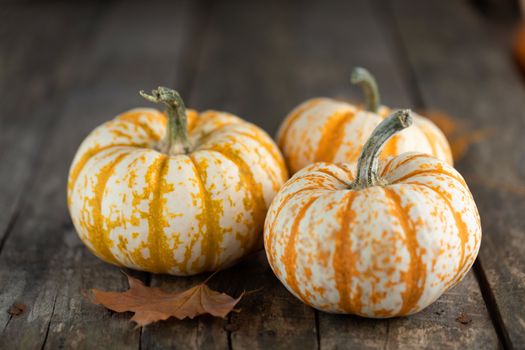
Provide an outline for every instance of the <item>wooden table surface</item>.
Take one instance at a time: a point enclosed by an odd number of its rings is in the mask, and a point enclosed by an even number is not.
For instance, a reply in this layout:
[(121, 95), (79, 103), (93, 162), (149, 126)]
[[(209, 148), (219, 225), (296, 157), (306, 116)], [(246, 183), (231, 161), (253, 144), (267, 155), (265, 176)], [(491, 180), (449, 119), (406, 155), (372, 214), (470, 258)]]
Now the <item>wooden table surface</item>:
[[(464, 349), (525, 348), (525, 84), (509, 53), (509, 44), (516, 21), (497, 19), (476, 7), (473, 2), (456, 0), (324, 1), (285, 2), (279, 1), (156, 1), (0, 3), (0, 349), (98, 349), (215, 348), (226, 349), (374, 349), (451, 348)], [(456, 166), (466, 179), (478, 204), (483, 226), (483, 242), (478, 260), (464, 280), (427, 309), (410, 317), (380, 320), (322, 313), (300, 303), (275, 278), (262, 251), (214, 277), (209, 285), (236, 296), (244, 290), (263, 289), (240, 302), (241, 313), (233, 313), (225, 320), (206, 317), (182, 321), (172, 319), (139, 329), (129, 322), (130, 313), (116, 314), (87, 301), (82, 292), (94, 288), (124, 291), (128, 285), (120, 269), (97, 260), (79, 241), (68, 215), (65, 192), (68, 167), (79, 144), (91, 129), (128, 108), (148, 105), (136, 92), (162, 85), (176, 87), (192, 108), (228, 110), (265, 128), (272, 136), (288, 111), (302, 100), (319, 95), (358, 100), (361, 93), (349, 84), (349, 72), (354, 65), (364, 65), (377, 76), (385, 104), (397, 107), (440, 109), (478, 128), (492, 128), (493, 136), (475, 145)], [(184, 278), (130, 272), (150, 285), (178, 291), (202, 280), (207, 276)], [(14, 303), (27, 304), (27, 310), (17, 317), (7, 312)]]

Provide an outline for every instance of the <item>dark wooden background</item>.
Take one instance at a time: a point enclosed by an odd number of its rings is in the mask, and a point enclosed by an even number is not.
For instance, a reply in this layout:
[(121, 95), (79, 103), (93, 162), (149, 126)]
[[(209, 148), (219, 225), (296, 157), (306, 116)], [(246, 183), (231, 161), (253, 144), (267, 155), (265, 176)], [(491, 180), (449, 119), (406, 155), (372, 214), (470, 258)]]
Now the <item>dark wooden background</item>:
[[(215, 348), (226, 349), (374, 349), (451, 348), (464, 349), (525, 348), (525, 84), (508, 51), (517, 20), (511, 1), (422, 0), (285, 1), (185, 1), (39, 2), (0, 3), (0, 349), (97, 349)], [(262, 252), (213, 278), (210, 286), (237, 296), (242, 290), (263, 289), (240, 302), (241, 313), (232, 313), (227, 320), (204, 317), (183, 321), (171, 320), (138, 329), (128, 321), (130, 314), (116, 314), (86, 301), (81, 292), (93, 288), (124, 290), (128, 284), (119, 269), (99, 261), (80, 243), (68, 216), (65, 193), (68, 167), (80, 142), (93, 128), (130, 107), (148, 105), (136, 92), (162, 85), (178, 88), (190, 107), (221, 109), (237, 114), (273, 133), (288, 111), (302, 100), (319, 95), (353, 99), (361, 99), (359, 91), (349, 85), (349, 72), (354, 65), (366, 66), (378, 77), (384, 102), (393, 107), (436, 108), (480, 128), (492, 128), (496, 135), (474, 146), (457, 166), (469, 183), (482, 217), (483, 239), (479, 260), (463, 281), (423, 312), (406, 318), (375, 320), (321, 313), (298, 302), (276, 281)], [(205, 276), (185, 278), (132, 273), (150, 285), (177, 291), (201, 281)], [(22, 314), (14, 317), (8, 311), (15, 302), (28, 306)]]

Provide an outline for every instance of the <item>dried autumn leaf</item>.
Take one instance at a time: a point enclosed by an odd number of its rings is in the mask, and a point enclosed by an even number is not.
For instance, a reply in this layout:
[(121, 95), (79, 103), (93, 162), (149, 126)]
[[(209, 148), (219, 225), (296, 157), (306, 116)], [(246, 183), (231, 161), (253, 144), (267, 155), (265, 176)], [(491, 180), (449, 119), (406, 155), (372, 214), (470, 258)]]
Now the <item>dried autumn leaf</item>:
[(493, 131), (490, 129), (484, 129), (470, 130), (467, 124), (449, 116), (441, 112), (433, 111), (428, 112), (423, 112), (423, 114), (441, 129), (449, 141), (454, 161), (457, 161), (463, 158), (472, 144), (485, 140)]
[(244, 293), (235, 299), (226, 294), (215, 291), (211, 289), (206, 285), (206, 281), (182, 292), (168, 292), (158, 288), (145, 286), (141, 281), (127, 275), (130, 288), (126, 291), (122, 292), (111, 292), (92, 289), (92, 296), (91, 301), (96, 304), (100, 304), (111, 310), (118, 312), (123, 312), (130, 311), (135, 313), (131, 320), (135, 322), (140, 326), (144, 326), (154, 322), (167, 319), (171, 317), (175, 317), (182, 320), (187, 317), (192, 318), (204, 314), (209, 314), (214, 316), (223, 318), (230, 312), (240, 300)]

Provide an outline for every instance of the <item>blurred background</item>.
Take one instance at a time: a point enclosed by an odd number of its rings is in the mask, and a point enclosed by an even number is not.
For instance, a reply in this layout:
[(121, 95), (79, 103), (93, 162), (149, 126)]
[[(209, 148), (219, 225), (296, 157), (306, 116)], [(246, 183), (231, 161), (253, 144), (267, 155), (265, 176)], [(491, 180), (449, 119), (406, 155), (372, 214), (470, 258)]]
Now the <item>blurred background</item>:
[[(278, 283), (261, 255), (232, 269), (221, 287), (233, 294), (263, 286), (265, 293), (242, 304), (243, 312), (227, 320), (228, 347), (249, 348), (254, 340), (270, 346), (272, 339), (285, 348), (293, 338), (328, 347), (366, 340), (371, 344), (388, 339), (399, 348), (425, 347), (508, 348), (525, 345), (525, 246), (523, 242), (525, 222), (525, 87), (522, 73), (525, 66), (525, 35), (520, 30), (521, 7), (518, 0), (471, 0), (189, 1), (1, 1), (0, 11), (0, 347), (49, 348), (122, 344), (136, 348), (149, 342), (183, 342), (186, 333), (196, 332), (189, 320), (183, 328), (169, 328), (170, 322), (143, 330), (132, 329), (127, 322), (84, 300), (81, 291), (94, 287), (120, 291), (128, 286), (119, 269), (97, 260), (80, 242), (69, 219), (65, 198), (67, 171), (79, 144), (92, 129), (125, 110), (139, 106), (152, 106), (137, 94), (161, 85), (177, 88), (190, 108), (226, 110), (257, 124), (273, 136), (287, 113), (301, 101), (318, 95), (361, 102), (361, 92), (349, 83), (350, 70), (357, 65), (367, 68), (377, 77), (383, 104), (445, 115), (441, 126), (450, 138), (460, 125), (464, 133), (491, 130), (483, 137), (457, 138), (464, 149), (455, 164), (469, 184), (480, 211), (484, 236), (479, 259), (465, 280), (423, 314), (386, 323), (346, 322), (317, 313), (292, 299)], [(176, 289), (199, 280), (137, 274), (148, 284)], [(4, 312), (15, 302), (24, 302), (32, 312), (17, 318)], [(458, 312), (468, 313), (472, 320), (468, 325), (455, 322)], [(214, 334), (215, 324), (204, 319), (204, 334)]]
[[(148, 90), (161, 84), (178, 89), (191, 107), (228, 110), (250, 120), (259, 121), (266, 130), (273, 134), (285, 114), (300, 101), (318, 95), (360, 100), (360, 92), (349, 85), (349, 72), (354, 65), (363, 65), (375, 74), (379, 82), (385, 104), (400, 107), (426, 107), (421, 91), (422, 75), (427, 80), (439, 72), (428, 65), (416, 64), (414, 59), (430, 60), (441, 68), (464, 65), (466, 71), (457, 74), (483, 74), (467, 62), (480, 55), (491, 56), (496, 49), (511, 62), (511, 44), (520, 16), (518, 0), (459, 0), (452, 6), (414, 1), (220, 1), (110, 1), (88, 2), (35, 1), (3, 2), (1, 14), (3, 98), (22, 109), (16, 98), (25, 100), (25, 110), (7, 110), (2, 114), (23, 115), (42, 112), (42, 100), (48, 106), (56, 100), (63, 105), (72, 94), (79, 98), (81, 89), (89, 98), (90, 112), (85, 105), (78, 105), (79, 113), (89, 115), (94, 127), (97, 122), (92, 115), (100, 115), (105, 120), (130, 107), (148, 104), (136, 95), (139, 88)], [(55, 108), (50, 123), (59, 119)], [(492, 41), (491, 45), (480, 44), (486, 40)], [(468, 25), (475, 21), (475, 29)]]

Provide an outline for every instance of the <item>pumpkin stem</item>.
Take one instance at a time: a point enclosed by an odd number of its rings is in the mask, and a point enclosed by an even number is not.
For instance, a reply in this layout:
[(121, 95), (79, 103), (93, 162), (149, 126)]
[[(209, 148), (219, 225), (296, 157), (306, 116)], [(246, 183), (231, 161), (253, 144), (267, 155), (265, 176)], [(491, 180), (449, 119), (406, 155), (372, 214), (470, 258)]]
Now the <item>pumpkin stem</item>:
[(364, 68), (360, 67), (355, 67), (352, 72), (351, 77), (351, 83), (353, 84), (360, 85), (363, 91), (365, 98), (366, 109), (371, 112), (376, 113), (380, 106), (380, 97), (378, 87), (375, 79), (369, 71)]
[(151, 102), (156, 103), (161, 103), (165, 105), (168, 122), (165, 136), (159, 148), (163, 152), (170, 155), (183, 154), (190, 153), (191, 147), (188, 134), (186, 109), (183, 101), (179, 93), (175, 90), (164, 87), (159, 87), (156, 89), (152, 90), (151, 96), (143, 91), (139, 92), (142, 97)]
[(378, 177), (378, 160), (379, 154), (386, 142), (396, 133), (406, 128), (411, 125), (413, 121), (410, 110), (405, 110), (397, 110), (379, 124), (374, 130), (362, 149), (358, 162), (357, 169), (357, 177), (350, 187), (353, 189), (362, 189), (368, 187), (380, 185), (385, 185), (384, 181)]

